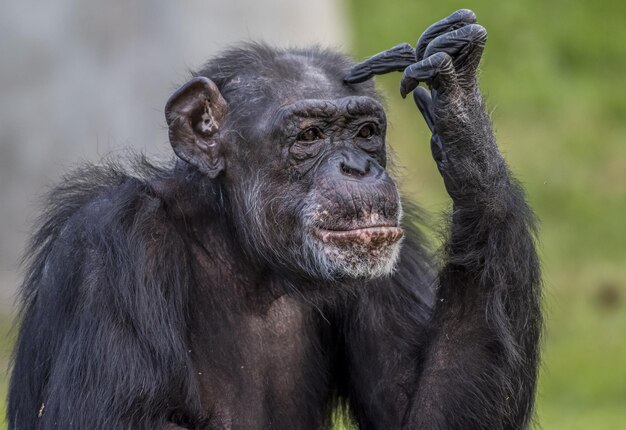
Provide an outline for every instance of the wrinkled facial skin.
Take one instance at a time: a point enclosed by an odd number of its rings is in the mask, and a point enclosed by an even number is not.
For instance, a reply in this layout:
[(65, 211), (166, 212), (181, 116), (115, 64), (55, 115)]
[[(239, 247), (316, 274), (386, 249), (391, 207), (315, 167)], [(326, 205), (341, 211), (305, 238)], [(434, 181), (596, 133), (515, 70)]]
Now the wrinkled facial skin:
[[(385, 170), (386, 162), (385, 138), (386, 120), (382, 106), (372, 98), (364, 96), (352, 96), (329, 100), (308, 99), (285, 105), (269, 115), (250, 147), (247, 156), (240, 154), (228, 164), (238, 163), (239, 179), (245, 184), (238, 192), (238, 207), (244, 207), (244, 225), (249, 226), (245, 237), (263, 258), (282, 263), (296, 271), (327, 280), (351, 278), (372, 278), (390, 274), (395, 266), (403, 233), (399, 225), (402, 213), (397, 187)], [(262, 165), (256, 173), (244, 165)]]

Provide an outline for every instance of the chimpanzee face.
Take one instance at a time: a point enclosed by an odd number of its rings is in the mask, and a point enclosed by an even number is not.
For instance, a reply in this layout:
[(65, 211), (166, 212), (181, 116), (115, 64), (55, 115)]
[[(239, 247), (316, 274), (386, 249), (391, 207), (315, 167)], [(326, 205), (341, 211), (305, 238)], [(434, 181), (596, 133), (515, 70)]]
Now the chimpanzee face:
[[(329, 100), (300, 100), (282, 107), (275, 112), (270, 123), (271, 146), (276, 150), (274, 156), (281, 162), (275, 163), (274, 182), (287, 198), (279, 198), (276, 202), (292, 213), (292, 222), (285, 225), (286, 213), (270, 203), (265, 217), (272, 217), (268, 225), (287, 230), (289, 237), (299, 237), (295, 243), (309, 271), (315, 271), (334, 276), (339, 275), (361, 277), (375, 276), (391, 272), (398, 253), (398, 244), (402, 234), (399, 224), (401, 208), (396, 186), (385, 170), (386, 160), (385, 141), (386, 121), (383, 108), (375, 99), (365, 96), (350, 96)], [(278, 232), (274, 231), (271, 235), (276, 238)]]
[[(403, 233), (399, 225), (402, 213), (398, 190), (385, 169), (387, 160), (385, 144), (386, 119), (383, 107), (375, 98), (349, 91), (324, 88), (324, 82), (305, 90), (296, 83), (290, 92), (284, 86), (272, 93), (273, 98), (264, 100), (243, 118), (241, 108), (227, 104), (214, 84), (206, 78), (196, 78), (172, 96), (166, 108), (172, 145), (179, 156), (223, 184), (231, 206), (230, 212), (243, 248), (254, 257), (315, 278), (371, 278), (391, 273), (396, 262)], [(335, 91), (339, 97), (327, 97)]]

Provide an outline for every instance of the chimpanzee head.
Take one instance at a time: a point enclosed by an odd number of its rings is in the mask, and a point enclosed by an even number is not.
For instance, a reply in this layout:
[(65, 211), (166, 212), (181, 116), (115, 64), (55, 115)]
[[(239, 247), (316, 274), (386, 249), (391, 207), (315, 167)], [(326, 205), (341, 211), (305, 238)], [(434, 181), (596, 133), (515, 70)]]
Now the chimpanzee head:
[(178, 156), (220, 185), (228, 203), (228, 213), (240, 244), (247, 254), (270, 264), (322, 279), (369, 278), (390, 274), (395, 266), (403, 233), (400, 227), (402, 210), (397, 187), (386, 170), (387, 159), (385, 139), (386, 116), (372, 83), (346, 84), (343, 80), (353, 63), (341, 54), (316, 48), (307, 50), (277, 50), (261, 45), (247, 45), (227, 52), (211, 61), (171, 97), (165, 106), (171, 144)]

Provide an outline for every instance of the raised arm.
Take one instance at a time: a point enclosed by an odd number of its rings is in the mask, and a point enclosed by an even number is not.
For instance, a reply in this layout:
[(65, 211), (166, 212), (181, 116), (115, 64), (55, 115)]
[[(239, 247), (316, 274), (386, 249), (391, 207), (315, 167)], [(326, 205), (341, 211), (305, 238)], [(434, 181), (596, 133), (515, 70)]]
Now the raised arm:
[[(477, 24), (473, 11), (461, 10), (428, 28), (417, 42), (415, 62), (406, 68), (401, 83), (401, 95), (411, 94), (433, 134), (431, 141), (432, 152), (453, 204), (449, 237), (445, 246), (445, 261), (438, 277), (437, 299), (430, 323), (424, 361), (418, 365), (419, 378), (404, 421), (405, 428), (432, 429), (520, 429), (527, 427), (532, 416), (538, 359), (537, 349), (541, 328), (540, 305), (540, 272), (533, 239), (533, 215), (525, 201), (522, 189), (511, 175), (498, 149), (477, 83), (476, 72), (486, 40), (486, 30)], [(390, 60), (389, 72), (398, 69), (398, 62), (406, 61), (404, 55)], [(363, 66), (357, 66), (359, 80), (363, 80)], [(431, 91), (417, 85), (424, 82)], [(377, 64), (376, 75), (384, 68)]]

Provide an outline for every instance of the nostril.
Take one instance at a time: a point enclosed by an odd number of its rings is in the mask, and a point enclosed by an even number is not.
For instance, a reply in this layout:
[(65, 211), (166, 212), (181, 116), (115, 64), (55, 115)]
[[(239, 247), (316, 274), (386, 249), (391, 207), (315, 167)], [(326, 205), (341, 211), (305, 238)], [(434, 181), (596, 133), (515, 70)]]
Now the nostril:
[(370, 175), (372, 163), (370, 159), (366, 159), (364, 160), (358, 160), (358, 162), (353, 162), (356, 160), (344, 160), (340, 161), (339, 165), (339, 169), (344, 175), (356, 177), (365, 177)]
[(348, 175), (352, 174), (351, 169), (347, 166), (345, 162), (342, 161), (340, 164), (340, 169), (342, 173)]
[(350, 176), (364, 176), (368, 174), (369, 172), (369, 161), (367, 164), (364, 168), (360, 168), (353, 166), (349, 165), (342, 161), (340, 164), (340, 168), (343, 174)]

